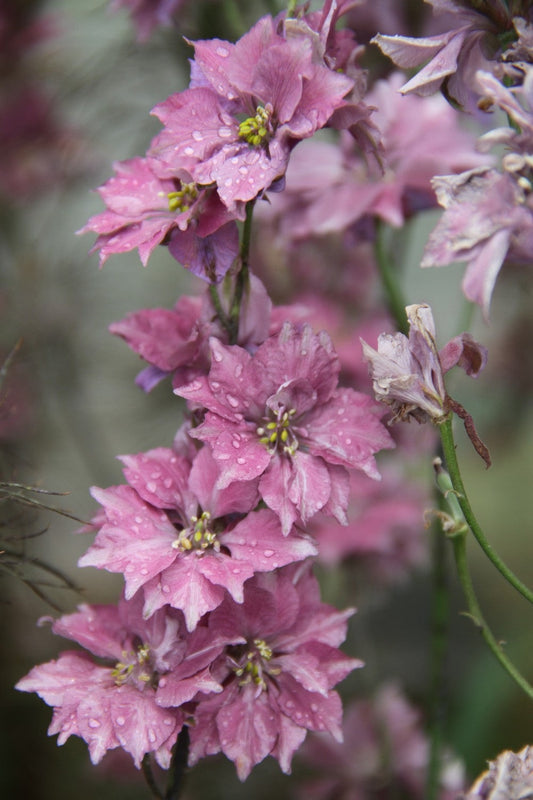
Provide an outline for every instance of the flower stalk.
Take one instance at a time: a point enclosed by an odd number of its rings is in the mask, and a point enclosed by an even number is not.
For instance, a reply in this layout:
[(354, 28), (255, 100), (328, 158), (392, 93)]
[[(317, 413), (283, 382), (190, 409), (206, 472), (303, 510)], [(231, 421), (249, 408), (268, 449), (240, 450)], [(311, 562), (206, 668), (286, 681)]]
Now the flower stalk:
[(447, 418), (439, 427), (443, 451), (452, 486), (462, 513), (470, 529), (481, 547), (489, 559), (502, 575), (524, 598), (533, 604), (533, 593), (514, 573), (503, 561), (488, 541), (471, 507), (462, 479), (457, 458), (451, 418)]

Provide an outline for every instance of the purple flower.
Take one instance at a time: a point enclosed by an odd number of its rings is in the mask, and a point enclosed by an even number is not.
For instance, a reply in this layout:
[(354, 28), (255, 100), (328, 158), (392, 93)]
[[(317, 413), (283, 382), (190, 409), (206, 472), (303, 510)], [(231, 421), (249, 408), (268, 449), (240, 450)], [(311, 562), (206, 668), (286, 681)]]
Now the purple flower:
[(433, 93), (444, 86), (447, 93), (463, 106), (473, 109), (479, 94), (475, 76), (477, 70), (482, 69), (492, 71), (498, 58), (502, 57), (500, 34), (509, 35), (513, 30), (512, 16), (531, 17), (530, 4), (525, 0), (518, 0), (511, 13), (506, 3), (502, 0), (486, 3), (472, 3), (476, 8), (467, 8), (462, 0), (427, 0), (437, 13), (447, 11), (455, 16), (456, 25), (446, 32), (423, 38), (400, 36), (377, 35), (372, 41), (402, 69), (411, 69), (426, 61), (425, 66), (401, 88), (402, 93), (414, 92), (424, 95)]
[(335, 110), (342, 106), (344, 96), (353, 88), (352, 80), (315, 61), (311, 39), (307, 37), (283, 38), (276, 31), (275, 20), (265, 16), (235, 44), (217, 39), (196, 42), (191, 88), (170, 97), (152, 111), (166, 127), (152, 144), (150, 155), (161, 160), (161, 174), (176, 174), (176, 169), (187, 169), (197, 183), (207, 185), (216, 183), (219, 196), (228, 209), (253, 199), (284, 175), (291, 150), (298, 141), (311, 135), (326, 124)]
[(480, 168), (455, 176), (441, 176), (434, 179), (433, 183), (439, 202), (446, 210), (431, 234), (424, 252), (422, 267), (446, 265), (456, 261), (469, 261), (463, 281), (463, 291), (468, 299), (480, 305), (486, 319), (489, 314), (490, 304), (496, 279), (505, 260), (510, 259), (525, 263), (530, 262), (533, 251), (533, 202), (531, 198), (531, 186), (522, 185), (517, 174), (501, 173), (494, 169)]
[(98, 189), (108, 209), (92, 217), (79, 233), (94, 232), (99, 235), (91, 251), (100, 250), (100, 267), (104, 264), (110, 254), (125, 252), (137, 248), (144, 267), (155, 247), (160, 244), (167, 244), (172, 255), (186, 267), (200, 277), (211, 282), (219, 281), (231, 266), (238, 251), (238, 235), (234, 219), (243, 215), (236, 205), (233, 214), (229, 214), (214, 191), (197, 186), (189, 174), (182, 170), (171, 177), (160, 178), (145, 159), (136, 158), (114, 164), (116, 174)]
[(213, 703), (208, 696), (198, 704), (191, 733), (190, 762), (195, 763), (206, 755), (222, 752), (235, 763), (239, 778), (244, 781), (253, 767), (269, 755), (276, 757), (283, 771), (289, 772), (293, 753), (302, 743), (308, 730), (327, 731), (338, 741), (342, 740), (340, 697), (332, 688), (355, 668), (362, 666), (360, 661), (346, 657), (337, 649), (346, 636), (346, 620), (354, 611), (339, 612), (320, 602), (318, 584), (309, 569), (288, 567), (276, 572), (257, 576), (245, 584), (244, 604), (238, 606), (229, 598), (209, 617), (209, 629), (222, 635), (241, 637), (243, 644), (228, 647), (213, 665), (213, 673), (225, 688)]
[(128, 599), (142, 588), (144, 592), (144, 614), (148, 617), (166, 604), (183, 611), (188, 629), (193, 630), (205, 613), (217, 607), (228, 591), (239, 604), (243, 599), (243, 584), (257, 571), (268, 571), (315, 554), (317, 549), (308, 537), (294, 533), (287, 537), (283, 536), (277, 517), (267, 509), (251, 511), (258, 502), (257, 481), (235, 482), (226, 488), (216, 488), (221, 474), (207, 447), (200, 450), (192, 465), (173, 450), (160, 448), (144, 453), (122, 457), (129, 485), (92, 490), (92, 494), (103, 506), (105, 521), (98, 517), (99, 530), (93, 544), (79, 562), (80, 566), (93, 566), (124, 574)]
[(305, 522), (321, 509), (344, 522), (347, 502), (348, 478), (347, 468), (356, 468), (379, 480), (374, 455), (378, 450), (393, 446), (391, 438), (376, 415), (370, 398), (353, 390), (337, 388), (339, 362), (329, 338), (325, 332), (315, 335), (307, 324), (300, 329), (286, 322), (279, 334), (263, 343), (252, 356), (243, 348), (223, 345), (216, 339), (211, 339), (212, 363), (209, 375), (175, 391), (190, 401), (208, 409), (203, 423), (190, 432), (192, 436), (208, 443), (221, 470), (217, 485), (221, 488), (231, 486), (234, 481), (248, 481), (260, 478), (259, 489), (262, 498), (280, 517), (285, 534), (300, 517)]
[[(190, 636), (184, 629), (182, 614), (173, 610), (158, 611), (148, 622), (142, 618), (142, 599), (138, 596), (130, 601), (121, 600), (118, 607), (109, 605), (81, 605), (76, 613), (62, 617), (53, 623), (53, 631), (80, 644), (90, 652), (66, 651), (55, 661), (35, 667), (15, 687), (22, 691), (35, 692), (55, 710), (48, 734), (58, 734), (58, 744), (62, 744), (72, 735), (80, 736), (88, 743), (92, 763), (98, 763), (108, 750), (120, 747), (130, 754), (138, 768), (146, 753), (153, 753), (161, 766), (168, 768), (172, 749), (185, 718), (180, 706), (190, 701), (199, 693), (220, 692), (222, 687), (210, 675), (209, 666), (225, 646), (218, 637), (203, 627)], [(96, 662), (89, 653), (97, 657)]]

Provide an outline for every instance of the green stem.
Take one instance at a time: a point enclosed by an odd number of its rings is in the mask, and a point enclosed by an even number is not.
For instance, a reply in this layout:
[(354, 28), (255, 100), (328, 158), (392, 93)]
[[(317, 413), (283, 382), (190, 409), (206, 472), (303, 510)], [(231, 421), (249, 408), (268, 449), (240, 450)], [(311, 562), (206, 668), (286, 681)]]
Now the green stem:
[(392, 268), (388, 254), (388, 250), (385, 239), (386, 225), (382, 222), (377, 220), (376, 225), (375, 256), (383, 287), (387, 307), (399, 330), (406, 335), (408, 335), (409, 329), (405, 310), (406, 304), (401, 290), (397, 283), (396, 276)]
[(474, 623), (479, 629), (483, 638), (501, 665), (527, 695), (533, 700), (533, 688), (517, 669), (507, 656), (495, 638), (484, 620), (473, 586), (467, 561), (466, 548), (466, 536), (463, 532), (453, 536), (454, 555), (459, 579), (463, 589), (468, 606), (469, 615)]
[(210, 284), (209, 291), (212, 303), (217, 317), (224, 329), (231, 335), (231, 326), (230, 321), (223, 307), (215, 284)]
[(182, 793), (184, 787), (188, 761), (189, 747), (189, 729), (187, 725), (183, 725), (174, 748), (169, 773), (169, 779), (167, 789), (164, 800), (178, 800)]
[(287, 19), (295, 16), (295, 12), (297, 4), (297, 0), (288, 0), (287, 7), (287, 11), (286, 15)]
[(152, 769), (150, 754), (146, 753), (142, 761), (142, 770), (144, 777), (153, 797), (157, 798), (157, 800), (164, 800), (163, 794), (160, 791), (155, 780)]
[[(444, 711), (446, 707), (444, 681), (445, 663), (448, 641), (449, 597), (447, 574), (446, 551), (446, 544), (438, 525), (434, 524), (432, 528), (432, 577), (431, 620), (431, 676), (428, 706), (428, 733), (430, 749), (426, 783), (426, 800), (435, 800), (439, 795), (441, 764), (441, 756), (444, 722)], [(439, 501), (442, 507), (443, 499), (439, 492)]]
[(249, 256), (251, 241), (251, 234), (254, 204), (254, 200), (247, 202), (246, 211), (246, 215), (244, 223), (240, 248), (240, 269), (237, 275), (236, 280), (234, 294), (229, 313), (229, 322), (230, 344), (235, 344), (238, 338), (240, 310), (245, 287), (248, 285), (249, 275)]
[(467, 523), (482, 549), (493, 564), (507, 581), (525, 598), (533, 604), (533, 592), (524, 584), (520, 580), (504, 562), (492, 548), (479, 524), (468, 499), (461, 476), (457, 459), (452, 424), (451, 416), (440, 425), (440, 432), (442, 445), (447, 467), (459, 505)]

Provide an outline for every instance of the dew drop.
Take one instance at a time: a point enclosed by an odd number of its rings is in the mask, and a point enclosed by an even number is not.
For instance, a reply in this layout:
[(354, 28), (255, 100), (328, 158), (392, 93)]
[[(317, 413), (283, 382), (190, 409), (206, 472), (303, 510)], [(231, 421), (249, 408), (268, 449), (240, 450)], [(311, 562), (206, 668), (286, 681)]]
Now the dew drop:
[(220, 363), (223, 359), (222, 353), (219, 351), (218, 350), (214, 350), (213, 353), (213, 357), (216, 362)]
[(92, 718), (88, 720), (88, 724), (90, 728), (95, 729), (99, 728), (101, 723), (98, 719)]
[(229, 51), (226, 47), (220, 46), (219, 45), (216, 49), (216, 53), (221, 57), (225, 58), (229, 55)]
[(162, 588), (162, 592), (166, 594), (170, 593), (170, 588), (169, 586), (165, 584), (166, 585), (162, 585), (161, 590)]
[(238, 364), (235, 368), (234, 375), (235, 373), (235, 377), (240, 377), (243, 371), (243, 367), (242, 364)]
[(184, 150), (184, 153), (189, 156), (193, 156), (194, 154), (194, 150), (191, 146), (187, 146)]
[(204, 135), (201, 131), (195, 130), (192, 133), (192, 138), (196, 141), (201, 142), (199, 141), (203, 141), (204, 137)]
[(147, 484), (147, 488), (149, 492), (155, 493), (157, 489), (157, 485), (153, 482), (148, 482)]
[(267, 558), (269, 558), (273, 556), (274, 555), (274, 551), (271, 549), (266, 549), (265, 551), (264, 549), (263, 555)]
[(167, 680), (165, 677), (161, 677), (159, 680), (158, 686), (161, 688), (164, 688), (167, 684)]
[(350, 445), (352, 443), (352, 439), (349, 437), (348, 436), (345, 440), (345, 444), (348, 445)]
[(237, 165), (239, 161), (239, 159), (237, 156), (233, 156), (230, 160), (230, 161), (233, 165)]
[(230, 138), (232, 135), (232, 129), (226, 126), (223, 126), (218, 129), (218, 135), (222, 138)]
[(239, 167), (239, 172), (244, 176), (246, 176), (248, 173), (248, 169), (247, 167), (243, 165), (244, 166)]
[(140, 574), (146, 576), (148, 573), (148, 569), (144, 567), (140, 569)]
[(116, 724), (119, 726), (123, 726), (125, 723), (125, 718), (122, 716), (118, 716), (116, 719)]
[[(163, 724), (167, 725), (168, 726), (172, 725), (174, 721), (171, 717), (168, 717), (163, 719)], [(161, 685), (161, 681), (160, 680), (159, 685)]]
[(244, 465), (246, 463), (246, 459), (242, 457), (238, 457), (237, 459), (237, 463), (240, 465)]
[(315, 714), (318, 710), (318, 707), (316, 703), (311, 703), (311, 709)]
[(235, 440), (235, 438), (232, 442), (232, 446), (236, 449), (238, 449), (240, 448), (240, 444), (239, 440)]
[(227, 401), (233, 408), (237, 408), (239, 405), (239, 400), (232, 395), (227, 393), (226, 398)]
[(163, 483), (164, 483), (165, 488), (169, 489), (170, 488), (172, 484), (172, 480), (170, 478), (166, 478)]
[(229, 187), (231, 186), (233, 182), (232, 178), (228, 178), (224, 181), (224, 185), (227, 187)]
[(155, 743), (155, 742), (157, 738), (155, 732), (151, 729), (149, 729), (148, 732), (148, 738), (149, 740), (152, 744)]

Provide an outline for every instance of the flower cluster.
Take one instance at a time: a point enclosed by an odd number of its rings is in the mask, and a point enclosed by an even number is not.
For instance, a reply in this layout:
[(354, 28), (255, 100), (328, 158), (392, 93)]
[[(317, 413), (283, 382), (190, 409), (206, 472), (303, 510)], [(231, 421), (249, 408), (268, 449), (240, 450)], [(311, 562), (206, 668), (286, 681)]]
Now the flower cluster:
[[(264, 17), (235, 44), (217, 39), (194, 42), (191, 85), (153, 109), (164, 126), (144, 156), (115, 164), (115, 175), (99, 189), (107, 209), (93, 217), (83, 230), (96, 232), (101, 264), (112, 254), (137, 248), (143, 265), (157, 245), (166, 245), (173, 256), (209, 284), (203, 297), (181, 297), (173, 309), (143, 309), (110, 327), (149, 363), (137, 380), (146, 391), (171, 374), (174, 391), (187, 401), (188, 416), (172, 445), (121, 457), (126, 484), (91, 490), (100, 507), (88, 528), (97, 534), (79, 564), (123, 575), (123, 600), (116, 606), (85, 606), (53, 623), (53, 631), (77, 642), (86, 652), (65, 652), (57, 661), (34, 668), (17, 688), (37, 692), (55, 710), (50, 733), (59, 733), (59, 744), (73, 734), (86, 740), (94, 763), (108, 750), (122, 746), (139, 766), (148, 753), (166, 768), (182, 725), (190, 727), (190, 764), (219, 751), (235, 762), (241, 780), (270, 753), (286, 772), (308, 730), (327, 731), (340, 741), (342, 707), (334, 686), (361, 662), (339, 652), (351, 611), (338, 612), (323, 603), (311, 567), (318, 546), (305, 527), (319, 513), (346, 525), (351, 471), (379, 480), (375, 454), (394, 445), (370, 396), (340, 384), (341, 364), (329, 335), (306, 324), (297, 307), (275, 307), (260, 280), (249, 271), (245, 243), (254, 201), (268, 190), (280, 189), (293, 147), (329, 123), (351, 129), (356, 137), (367, 112), (354, 89), (353, 35), (336, 33), (333, 26), (343, 6), (329, 1), (323, 10), (291, 19)], [(237, 221), (245, 228), (240, 244)]]

